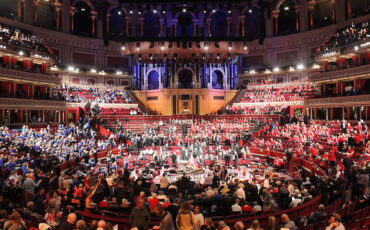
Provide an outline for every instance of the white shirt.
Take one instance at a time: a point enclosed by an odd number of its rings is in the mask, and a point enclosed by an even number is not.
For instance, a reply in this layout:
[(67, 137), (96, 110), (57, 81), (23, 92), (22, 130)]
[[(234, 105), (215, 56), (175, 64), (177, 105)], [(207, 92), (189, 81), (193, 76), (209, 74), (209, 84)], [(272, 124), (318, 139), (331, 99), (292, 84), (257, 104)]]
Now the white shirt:
[(245, 194), (245, 190), (244, 192), (243, 188), (238, 188), (236, 192), (236, 194), (237, 198), (241, 199), (245, 199), (246, 198)]
[(233, 206), (232, 204), (231, 210), (232, 208), (232, 212), (242, 212), (242, 209), (240, 205), (238, 204), (234, 204)]

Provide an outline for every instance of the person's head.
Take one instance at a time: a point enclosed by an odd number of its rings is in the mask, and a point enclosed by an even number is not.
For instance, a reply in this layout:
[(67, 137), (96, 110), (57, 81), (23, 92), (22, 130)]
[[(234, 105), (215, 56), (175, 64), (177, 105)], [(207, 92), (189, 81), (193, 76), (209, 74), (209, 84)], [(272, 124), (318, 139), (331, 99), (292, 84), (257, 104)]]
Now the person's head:
[(106, 227), (106, 222), (103, 220), (99, 220), (97, 224), (97, 229), (105, 229)]
[(287, 214), (283, 214), (281, 217), (282, 222), (287, 223), (290, 221), (289, 216)]
[(254, 220), (251, 225), (251, 229), (255, 230), (259, 230), (260, 228), (260, 224), (258, 220)]
[(275, 226), (276, 222), (276, 220), (274, 216), (269, 216), (268, 223), (269, 226)]
[(218, 229), (220, 230), (225, 228), (226, 227), (227, 227), (226, 223), (223, 221), (219, 221), (218, 224)]
[(18, 212), (14, 212), (9, 216), (9, 220), (11, 220), (15, 222), (20, 223), (21, 221), (21, 216)]
[(164, 211), (164, 208), (162, 204), (158, 204), (154, 207), (153, 212), (154, 214), (158, 216), (162, 216)]
[(245, 227), (244, 223), (241, 221), (237, 221), (234, 226), (234, 229), (237, 230), (243, 230)]
[(75, 213), (70, 213), (68, 216), (67, 221), (72, 224), (76, 224), (75, 223), (77, 219), (77, 217)]
[(210, 226), (214, 227), (214, 223), (212, 219), (213, 218), (207, 217), (205, 220), (205, 224), (206, 226)]
[(145, 204), (145, 200), (143, 199), (137, 199), (136, 203), (136, 207), (139, 208), (143, 208)]
[(339, 226), (339, 225), (341, 222), (341, 216), (337, 213), (333, 213), (331, 216), (330, 220), (330, 224), (334, 225), (335, 227)]
[(190, 206), (191, 206), (189, 201), (185, 201), (182, 205), (181, 208), (184, 210), (190, 210)]
[(324, 204), (320, 204), (318, 207), (318, 208), (320, 211), (324, 211), (325, 209), (325, 208)]
[(86, 222), (83, 220), (78, 220), (76, 223), (76, 229), (79, 230), (84, 230), (86, 227)]
[(200, 207), (199, 206), (195, 206), (194, 209), (194, 213), (196, 214), (200, 213)]

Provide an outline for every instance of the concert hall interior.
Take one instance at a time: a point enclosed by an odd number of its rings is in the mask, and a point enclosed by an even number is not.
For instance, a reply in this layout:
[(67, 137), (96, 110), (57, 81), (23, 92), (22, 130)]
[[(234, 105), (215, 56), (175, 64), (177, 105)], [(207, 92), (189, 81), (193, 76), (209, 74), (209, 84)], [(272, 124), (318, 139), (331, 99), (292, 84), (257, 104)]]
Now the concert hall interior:
[(370, 0), (81, 0), (0, 0), (0, 229), (9, 230), (300, 230), (368, 230), (370, 226)]

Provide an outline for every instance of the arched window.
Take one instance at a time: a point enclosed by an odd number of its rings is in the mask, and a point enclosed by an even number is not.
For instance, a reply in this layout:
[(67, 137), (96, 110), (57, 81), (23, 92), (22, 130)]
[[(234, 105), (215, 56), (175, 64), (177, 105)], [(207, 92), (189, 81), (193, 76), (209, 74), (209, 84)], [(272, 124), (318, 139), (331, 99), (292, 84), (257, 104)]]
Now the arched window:
[(215, 70), (212, 74), (212, 88), (215, 89), (223, 89), (223, 75), (221, 71), (217, 70)]
[(316, 6), (315, 4), (313, 11), (312, 10), (314, 25), (313, 27), (316, 28), (332, 24), (333, 23), (332, 18), (332, 5), (331, 0), (318, 0)]
[(211, 15), (211, 36), (214, 37), (223, 37), (227, 36), (227, 14), (223, 11), (217, 11)]
[(109, 37), (114, 40), (121, 37), (125, 34), (125, 15), (121, 9), (117, 8), (110, 10), (109, 27)]
[(259, 38), (264, 34), (265, 28), (264, 23), (265, 25), (264, 19), (264, 15), (262, 10), (258, 8), (254, 7), (247, 10), (245, 16), (244, 31), (245, 29), (245, 36), (248, 40), (252, 40), (258, 38)]
[(366, 0), (346, 0), (347, 4), (346, 8), (346, 12), (348, 18), (349, 14), (353, 14), (350, 16), (353, 18), (365, 15), (370, 13), (370, 1)]
[(92, 24), (91, 13), (90, 15), (91, 10), (89, 6), (84, 2), (79, 2), (75, 3), (76, 11), (74, 15), (74, 29), (73, 33), (84, 36), (92, 36)]
[(17, 10), (18, 2), (20, 1), (10, 0), (1, 0), (0, 3), (0, 16), (9, 18), (13, 19), (17, 17)]
[(183, 69), (178, 72), (178, 80), (179, 78), (178, 87), (180, 89), (192, 89), (193, 87), (193, 72), (191, 70), (187, 69)]
[(158, 14), (155, 13), (151, 11), (149, 12), (147, 12), (144, 16), (144, 37), (158, 37), (160, 33), (160, 25), (159, 18)]
[(176, 35), (180, 37), (192, 37), (194, 34), (194, 28), (193, 19), (192, 15), (188, 12), (183, 12), (178, 15), (178, 21)]
[(279, 6), (278, 25), (278, 35), (282, 35), (289, 34), (297, 32), (297, 15), (295, 11), (295, 2), (292, 0), (286, 0)]
[(53, 5), (53, 1), (47, 1), (49, 2), (44, 1), (40, 1), (37, 6), (36, 10), (37, 18), (36, 24), (41, 27), (54, 30), (56, 29), (56, 11), (54, 6)]
[(159, 75), (157, 71), (154, 70), (150, 72), (148, 76), (148, 90), (152, 90), (159, 89)]

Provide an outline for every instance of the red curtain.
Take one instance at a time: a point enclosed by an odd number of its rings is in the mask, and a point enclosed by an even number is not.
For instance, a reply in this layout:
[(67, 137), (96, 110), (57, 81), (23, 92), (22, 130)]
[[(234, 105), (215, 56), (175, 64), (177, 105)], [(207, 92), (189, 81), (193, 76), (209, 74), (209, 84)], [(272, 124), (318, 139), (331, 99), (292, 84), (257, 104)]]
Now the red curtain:
[(354, 66), (358, 66), (359, 64), (359, 56), (358, 55), (354, 55), (352, 58), (354, 65)]
[(327, 71), (328, 69), (328, 61), (324, 61), (323, 63), (323, 67), (324, 71)]
[(12, 57), (11, 60), (11, 66), (15, 66), (17, 63), (18, 59), (16, 57)]
[(3, 60), (4, 64), (10, 66), (11, 64), (11, 60), (10, 56), (3, 56)]
[(47, 69), (47, 65), (48, 64), (45, 63), (41, 64), (41, 71), (42, 73), (46, 73)]

